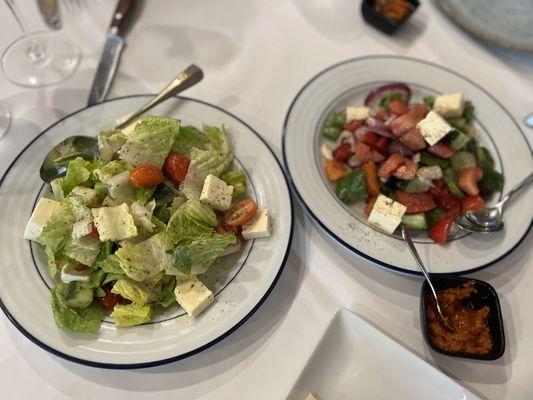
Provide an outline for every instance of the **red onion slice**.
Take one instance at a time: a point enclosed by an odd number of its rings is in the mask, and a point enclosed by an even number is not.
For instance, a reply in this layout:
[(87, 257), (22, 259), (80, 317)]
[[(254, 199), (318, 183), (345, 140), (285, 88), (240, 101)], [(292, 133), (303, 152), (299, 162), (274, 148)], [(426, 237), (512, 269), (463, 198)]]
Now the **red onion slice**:
[(343, 130), (337, 139), (336, 143), (336, 147), (340, 146), (340, 145), (345, 143), (349, 143), (353, 145), (354, 139), (351, 131), (347, 130)]
[(403, 83), (397, 82), (383, 85), (371, 91), (367, 96), (364, 102), (365, 106), (375, 109), (379, 107), (382, 100), (386, 97), (394, 93), (402, 93), (405, 97), (405, 101), (409, 102), (411, 95), (411, 89), (407, 85)]
[(377, 119), (373, 117), (369, 117), (366, 121), (367, 127), (368, 125), (369, 130), (379, 135), (389, 138), (394, 138), (394, 137), (391, 132), (390, 129), (384, 122)]
[(369, 128), (365, 126), (361, 126), (361, 127), (357, 129), (354, 133), (355, 140), (356, 139), (360, 139), (370, 130)]
[(414, 152), (410, 149), (398, 141), (392, 141), (387, 148), (387, 151), (388, 155), (397, 154), (398, 154), (404, 157), (409, 157), (413, 156)]

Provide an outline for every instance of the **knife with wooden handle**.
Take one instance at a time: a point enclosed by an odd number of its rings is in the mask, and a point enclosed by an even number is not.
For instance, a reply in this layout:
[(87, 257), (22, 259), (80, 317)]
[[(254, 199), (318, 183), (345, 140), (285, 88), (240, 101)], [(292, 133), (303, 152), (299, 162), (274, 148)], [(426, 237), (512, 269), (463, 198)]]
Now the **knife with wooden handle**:
[(125, 45), (124, 33), (131, 20), (133, 11), (135, 7), (137, 0), (119, 0), (112, 19), (104, 47), (89, 95), (88, 106), (101, 102), (105, 99), (110, 87), (117, 69), (122, 51)]

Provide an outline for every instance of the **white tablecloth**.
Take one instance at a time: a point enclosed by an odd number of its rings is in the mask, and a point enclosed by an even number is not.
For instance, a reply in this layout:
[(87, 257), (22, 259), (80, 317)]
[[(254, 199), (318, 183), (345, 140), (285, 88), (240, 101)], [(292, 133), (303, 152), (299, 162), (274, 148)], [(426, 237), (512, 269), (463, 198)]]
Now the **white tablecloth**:
[[(337, 308), (343, 306), (365, 317), (394, 339), (481, 396), (493, 399), (533, 399), (533, 320), (531, 312), (533, 280), (531, 236), (507, 259), (473, 276), (489, 281), (500, 294), (508, 343), (504, 358), (494, 362), (478, 362), (449, 358), (428, 351), (419, 329), (419, 292), (422, 281), (380, 269), (345, 251), (316, 227), (297, 206), (294, 244), (283, 275), (265, 304), (236, 333), (201, 354), (170, 365), (145, 370), (127, 371), (100, 370), (73, 364), (48, 354), (23, 337), (5, 317), (0, 320), (0, 386), (3, 399), (146, 399), (150, 398), (211, 399), (282, 399), (286, 395)], [(156, 92), (183, 68), (194, 61), (206, 71), (204, 81), (186, 93), (228, 109), (256, 128), (280, 155), (282, 121), (294, 94), (309, 78), (328, 65), (347, 58), (371, 54), (403, 54), (443, 64), (478, 82), (505, 104), (518, 121), (533, 109), (533, 58), (484, 45), (454, 26), (431, 2), (425, 1), (405, 28), (391, 39), (366, 24), (359, 13), (360, 0), (204, 0), (200, 1), (152, 0), (145, 6), (127, 38), (127, 46), (109, 97)], [(67, 20), (65, 31), (82, 48), (83, 58), (76, 75), (58, 86), (35, 90), (16, 87), (0, 76), (0, 98), (11, 108), (14, 119), (9, 133), (0, 140), (0, 175), (31, 138), (59, 118), (85, 105), (114, 1), (90, 0), (82, 13)], [(4, 49), (20, 32), (3, 1), (0, 5), (0, 49)], [(30, 30), (43, 28), (32, 2), (18, 0)], [(532, 131), (524, 128), (531, 142)]]

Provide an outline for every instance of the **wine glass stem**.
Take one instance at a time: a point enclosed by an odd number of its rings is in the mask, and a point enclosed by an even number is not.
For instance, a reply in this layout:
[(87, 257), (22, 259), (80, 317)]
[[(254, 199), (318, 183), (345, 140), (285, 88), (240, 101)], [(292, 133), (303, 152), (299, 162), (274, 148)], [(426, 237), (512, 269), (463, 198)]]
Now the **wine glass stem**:
[(15, 0), (4, 0), (6, 4), (10, 10), (13, 15), (23, 34), (25, 34), (28, 32), (23, 21), (22, 15), (20, 11), (15, 3)]

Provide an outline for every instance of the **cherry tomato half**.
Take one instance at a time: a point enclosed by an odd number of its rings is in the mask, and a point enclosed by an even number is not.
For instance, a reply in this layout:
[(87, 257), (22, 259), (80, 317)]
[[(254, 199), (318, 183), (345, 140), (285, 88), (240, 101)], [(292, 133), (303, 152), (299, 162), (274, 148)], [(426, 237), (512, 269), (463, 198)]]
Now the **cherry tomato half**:
[(157, 166), (150, 164), (143, 164), (145, 165), (140, 165), (134, 168), (130, 175), (130, 180), (133, 185), (137, 188), (148, 188), (156, 186), (164, 180), (164, 176), (162, 171)]
[(112, 293), (111, 290), (113, 286), (114, 285), (110, 282), (102, 287), (105, 293), (106, 293), (104, 297), (96, 297), (96, 298), (103, 308), (107, 310), (113, 310), (116, 304), (120, 302), (123, 299), (121, 295)]
[(163, 169), (168, 178), (178, 184), (183, 181), (189, 169), (190, 161), (187, 157), (179, 153), (171, 153), (167, 158), (164, 164)]
[(234, 206), (229, 210), (225, 214), (225, 219), (226, 225), (230, 226), (240, 226), (251, 220), (255, 216), (257, 212), (257, 204), (253, 200), (249, 198), (245, 198)]

